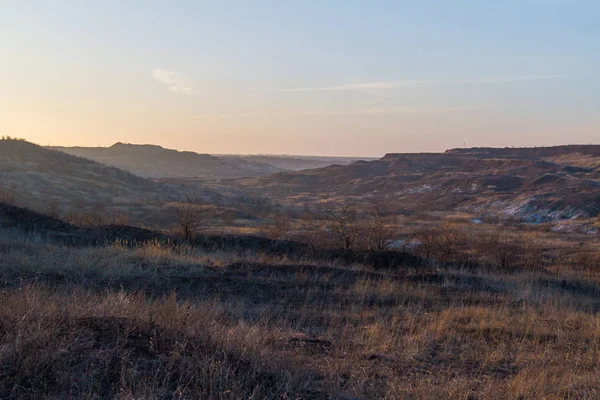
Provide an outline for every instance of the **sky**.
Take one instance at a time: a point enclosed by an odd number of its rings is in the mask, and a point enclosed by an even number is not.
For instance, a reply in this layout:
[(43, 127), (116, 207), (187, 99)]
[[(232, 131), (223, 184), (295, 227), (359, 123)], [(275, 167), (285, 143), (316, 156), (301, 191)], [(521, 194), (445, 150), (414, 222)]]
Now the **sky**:
[(0, 0), (0, 133), (47, 145), (82, 146), (109, 146), (116, 142), (160, 144), (164, 147), (208, 153), (380, 156), (392, 152), (428, 152), (466, 146), (536, 146), (579, 143), (600, 143), (600, 0), (432, 0), (358, 1), (348, 0), (262, 1), (258, 0), (220, 1), (18, 1)]

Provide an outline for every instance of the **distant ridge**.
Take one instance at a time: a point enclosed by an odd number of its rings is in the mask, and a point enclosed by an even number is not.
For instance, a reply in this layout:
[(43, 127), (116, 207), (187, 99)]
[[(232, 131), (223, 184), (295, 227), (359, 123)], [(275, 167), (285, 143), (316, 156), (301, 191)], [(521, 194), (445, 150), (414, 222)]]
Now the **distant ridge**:
[(255, 155), (218, 155), (218, 157), (228, 160), (237, 160), (241, 159), (255, 162), (271, 164), (283, 170), (297, 171), (299, 170), (319, 168), (331, 165), (347, 165), (357, 161), (366, 160), (371, 161), (378, 158), (372, 157), (333, 157), (286, 155), (264, 155), (259, 154)]
[(181, 151), (163, 148), (162, 146), (149, 144), (127, 144), (118, 142), (107, 148), (99, 147), (53, 147), (51, 148), (69, 154), (87, 158), (105, 164), (114, 166), (131, 172), (137, 175), (149, 178), (194, 178), (217, 179), (265, 176), (285, 170), (266, 163), (253, 162), (241, 159), (224, 159), (207, 154), (196, 153), (189, 151)]
[(561, 146), (530, 148), (484, 148), (452, 149), (442, 153), (390, 153), (375, 161), (360, 161), (344, 166), (339, 165), (310, 170), (279, 174), (265, 178), (242, 180), (240, 184), (271, 196), (282, 202), (299, 194), (317, 196), (333, 199), (352, 198), (354, 202), (372, 202), (375, 197), (381, 199), (393, 207), (416, 212), (441, 211), (464, 211), (497, 216), (513, 217), (532, 222), (539, 222), (577, 217), (595, 217), (600, 215), (600, 145), (567, 145)]
[(461, 148), (449, 149), (444, 153), (449, 154), (475, 155), (478, 156), (492, 156), (511, 157), (532, 158), (553, 157), (575, 153), (596, 157), (600, 157), (600, 145), (590, 145), (565, 145), (542, 147), (537, 147), (497, 148), (489, 147)]

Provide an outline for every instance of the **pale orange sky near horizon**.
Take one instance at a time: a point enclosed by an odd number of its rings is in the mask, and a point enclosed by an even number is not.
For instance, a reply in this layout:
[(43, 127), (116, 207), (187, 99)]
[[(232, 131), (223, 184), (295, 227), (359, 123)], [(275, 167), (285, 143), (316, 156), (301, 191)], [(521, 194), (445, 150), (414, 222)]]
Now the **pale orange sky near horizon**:
[[(43, 146), (59, 146), (108, 147), (118, 142), (138, 144), (155, 144), (166, 148), (184, 151), (194, 151), (199, 153), (220, 154), (267, 154), (333, 156), (366, 157), (380, 157), (387, 153), (410, 152), (441, 152), (451, 148), (462, 147), (464, 143), (468, 147), (490, 146), (495, 147), (506, 147), (506, 142), (496, 141), (481, 143), (448, 140), (435, 145), (420, 142), (416, 137), (412, 143), (406, 143), (408, 135), (402, 135), (402, 142), (395, 146), (386, 145), (375, 150), (368, 149), (364, 151), (356, 150), (356, 146), (352, 146), (352, 135), (348, 134), (346, 146), (335, 144), (331, 150), (326, 150), (327, 140), (321, 140), (315, 136), (294, 136), (296, 144), (291, 141), (279, 140), (279, 136), (255, 135), (244, 138), (242, 135), (236, 139), (237, 144), (225, 143), (210, 144), (212, 139), (219, 135), (206, 134), (199, 138), (189, 134), (183, 135), (177, 140), (174, 135), (162, 134), (160, 131), (149, 135), (131, 135), (124, 130), (121, 134), (115, 133), (108, 135), (98, 131), (96, 135), (81, 135), (75, 132), (71, 135), (65, 133), (60, 130), (53, 134), (27, 134), (36, 131), (34, 124), (29, 129), (25, 129), (21, 134), (19, 130), (14, 130), (11, 136), (25, 139)], [(516, 146), (531, 147), (544, 145), (579, 144), (598, 144), (598, 142), (574, 142), (563, 140), (561, 132), (557, 132), (553, 141), (549, 141), (545, 130), (540, 136), (545, 136), (547, 140), (539, 141), (525, 141), (509, 146)], [(373, 140), (377, 140), (377, 135), (370, 135)], [(594, 130), (590, 127), (589, 134), (594, 134)], [(43, 130), (48, 128), (45, 120)], [(59, 126), (64, 127), (65, 123), (61, 121)], [(263, 139), (257, 142), (257, 136)], [(311, 143), (299, 143), (307, 140)], [(263, 144), (269, 142), (268, 147)], [(230, 137), (237, 136), (233, 133)]]
[(378, 157), (391, 152), (437, 152), (461, 146), (534, 146), (600, 143), (600, 53), (593, 38), (600, 35), (600, 5), (592, 1), (565, 2), (550, 0), (540, 9), (538, 0), (508, 0), (504, 3), (456, 1), (451, 4), (428, 0), (416, 6), (410, 1), (392, 1), (370, 6), (362, 2), (286, 4), (267, 1), (251, 5), (239, 0), (227, 4), (185, 2), (171, 5), (160, 2), (123, 4), (112, 1), (74, 5), (45, 1), (0, 4), (0, 47), (6, 55), (0, 65), (0, 134), (20, 137), (42, 145), (71, 146), (109, 146), (117, 142), (156, 144), (168, 148), (215, 154), (280, 154)]

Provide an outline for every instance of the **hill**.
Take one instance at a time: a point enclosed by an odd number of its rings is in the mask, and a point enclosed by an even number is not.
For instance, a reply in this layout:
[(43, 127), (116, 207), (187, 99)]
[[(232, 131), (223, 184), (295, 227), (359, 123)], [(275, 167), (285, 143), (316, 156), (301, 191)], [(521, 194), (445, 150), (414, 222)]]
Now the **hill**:
[(264, 176), (286, 170), (266, 163), (237, 158), (224, 159), (206, 154), (201, 154), (193, 152), (172, 150), (155, 145), (141, 145), (117, 143), (108, 148), (98, 147), (93, 148), (83, 147), (53, 147), (52, 149), (73, 155), (86, 158), (104, 164), (114, 166), (146, 178), (198, 178), (217, 179)]
[[(599, 235), (566, 230), (557, 232), (544, 225), (479, 223), (441, 218), (401, 217), (357, 212), (320, 220), (308, 210), (306, 215), (271, 215), (273, 224), (257, 231), (248, 222), (235, 235), (222, 230), (194, 235), (129, 226), (125, 223), (82, 226), (0, 201), (0, 398), (89, 398), (167, 398), (176, 393), (179, 398), (293, 398), (297, 399), (464, 398), (530, 398), (584, 398), (597, 389), (599, 334), (597, 316), (600, 306)], [(599, 202), (597, 169), (575, 165), (582, 152), (535, 158), (471, 154), (389, 154), (381, 159), (259, 178), (202, 182), (183, 178), (152, 181), (88, 160), (17, 141), (1, 141), (0, 146), (0, 176), (17, 194), (46, 203), (54, 192), (75, 203), (93, 195), (137, 212), (169, 202), (169, 197), (202, 190), (202, 185), (221, 185), (252, 205), (252, 194), (269, 195), (289, 204), (358, 205), (381, 199), (398, 210), (454, 210), (466, 207), (481, 212), (506, 212), (505, 206), (523, 200), (544, 202), (560, 211), (545, 218), (569, 217), (568, 209), (591, 214)], [(373, 250), (372, 235), (402, 246)], [(345, 246), (346, 232), (365, 246)], [(596, 158), (589, 154), (585, 161), (591, 165)], [(277, 205), (276, 212), (293, 211)], [(545, 208), (532, 211), (540, 217)]]
[(169, 200), (177, 199), (179, 195), (173, 192), (169, 186), (159, 184), (114, 167), (39, 146), (25, 141), (15, 140), (0, 140), (0, 188), (5, 194), (10, 191), (10, 195), (17, 204), (46, 212), (54, 205), (64, 213), (82, 212), (115, 213), (121, 209), (138, 221), (143, 221), (148, 214), (152, 213), (155, 206)]
[(205, 225), (214, 225), (233, 218), (227, 218), (223, 213), (232, 213), (235, 217), (242, 214), (251, 219), (258, 206), (253, 203), (264, 201), (261, 196), (249, 198), (242, 193), (230, 193), (225, 195), (208, 189), (202, 180), (193, 178), (174, 178), (154, 179), (144, 178), (118, 168), (20, 140), (0, 140), (0, 200), (51, 215), (57, 215), (76, 225), (109, 225), (115, 223), (126, 223), (158, 229), (173, 228), (176, 221), (174, 203), (191, 200), (195, 205), (196, 212)]
[[(290, 204), (301, 199), (321, 206), (338, 202), (341, 198), (346, 203), (361, 203), (372, 202), (374, 198), (382, 200), (397, 210), (430, 212), (460, 210), (502, 217), (514, 217), (532, 222), (570, 218), (574, 216), (596, 216), (600, 211), (600, 169), (593, 165), (599, 165), (598, 146), (563, 146), (559, 148), (516, 149), (461, 149), (438, 153), (407, 154), (391, 153), (376, 161), (359, 161), (346, 166), (337, 165), (311, 170), (283, 173), (264, 178), (239, 180), (236, 185), (250, 189), (257, 188), (263, 193)], [(586, 167), (580, 165), (584, 160)]]

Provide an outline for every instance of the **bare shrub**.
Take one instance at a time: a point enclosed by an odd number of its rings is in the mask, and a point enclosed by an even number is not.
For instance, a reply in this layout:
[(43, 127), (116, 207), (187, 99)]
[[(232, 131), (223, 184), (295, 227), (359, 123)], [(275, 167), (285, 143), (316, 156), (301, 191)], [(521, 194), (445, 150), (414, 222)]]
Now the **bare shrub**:
[(84, 215), (81, 211), (71, 211), (66, 215), (65, 220), (68, 223), (75, 226), (82, 227), (86, 225), (86, 219)]
[(310, 248), (313, 256), (317, 256), (320, 250), (329, 247), (330, 238), (329, 235), (326, 222), (317, 218), (313, 213), (306, 213), (303, 217), (303, 222), (300, 230), (294, 234), (293, 239), (301, 243), (307, 244)]
[(129, 224), (129, 215), (125, 212), (118, 209), (114, 208), (107, 214), (108, 222), (111, 225), (125, 225)]
[(480, 236), (480, 253), (494, 265), (503, 268), (515, 267), (521, 259), (523, 252), (523, 247), (518, 236), (505, 232), (494, 232), (494, 233)]
[[(98, 201), (91, 205), (87, 205), (83, 200), (76, 201), (75, 208), (65, 216), (65, 220), (70, 224), (81, 227), (97, 227), (109, 225), (124, 225), (128, 223), (128, 216), (123, 212), (115, 208), (108, 207), (106, 201)], [(60, 217), (61, 208), (57, 201), (48, 205), (48, 214), (56, 218)]]
[(445, 223), (441, 228), (426, 229), (419, 231), (416, 235), (416, 239), (419, 243), (418, 251), (425, 259), (434, 259), (439, 262), (446, 263), (458, 260), (461, 250), (465, 248), (466, 239), (466, 235), (453, 226)]
[(358, 234), (358, 228), (355, 223), (356, 213), (350, 206), (344, 206), (336, 211), (328, 209), (327, 212), (331, 221), (330, 226), (338, 240), (339, 245), (345, 250), (348, 251), (354, 250), (356, 245)]
[(88, 213), (88, 224), (92, 226), (101, 226), (106, 225), (106, 221), (107, 207), (106, 203), (98, 201), (93, 205), (91, 210)]
[(377, 203), (372, 208), (370, 212), (361, 224), (361, 236), (367, 250), (372, 250), (381, 251), (385, 250), (389, 247), (390, 243), (394, 236), (396, 230), (392, 221), (386, 218), (383, 205), (381, 203)]
[(192, 240), (196, 237), (200, 221), (200, 214), (196, 205), (190, 201), (177, 203), (174, 207), (176, 222), (178, 226), (180, 233), (185, 240)]
[(291, 229), (291, 222), (287, 215), (283, 214), (278, 214), (273, 216), (273, 223), (265, 228), (264, 231), (267, 236), (271, 238), (279, 240), (286, 239)]

